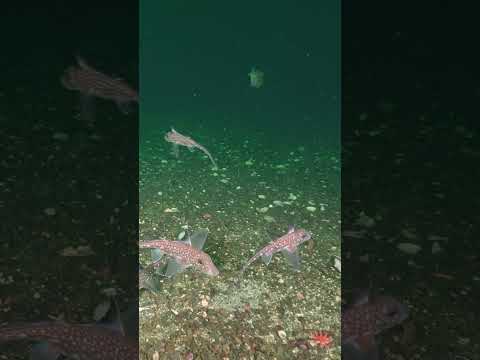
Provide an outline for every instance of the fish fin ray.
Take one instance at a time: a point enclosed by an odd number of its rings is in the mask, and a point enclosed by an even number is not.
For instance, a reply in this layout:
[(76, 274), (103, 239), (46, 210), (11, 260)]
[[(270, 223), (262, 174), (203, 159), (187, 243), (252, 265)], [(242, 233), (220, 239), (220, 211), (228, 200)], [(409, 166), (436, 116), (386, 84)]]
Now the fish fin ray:
[(206, 229), (200, 229), (196, 231), (195, 231), (192, 235), (188, 237), (188, 239), (192, 247), (197, 248), (195, 249), (201, 250), (203, 247), (205, 243), (208, 236), (208, 230)]
[(296, 271), (300, 271), (300, 257), (298, 251), (299, 250), (290, 251), (286, 249), (285, 249), (281, 251), (283, 252), (282, 253), (294, 269)]
[(168, 263), (167, 269), (164, 275), (164, 276), (168, 277), (172, 277), (177, 274), (180, 273), (182, 273), (186, 268), (186, 266), (181, 264), (175, 260), (171, 259)]
[(272, 254), (266, 254), (261, 256), (262, 257), (262, 261), (267, 265), (269, 265), (269, 262), (270, 264), (272, 258)]

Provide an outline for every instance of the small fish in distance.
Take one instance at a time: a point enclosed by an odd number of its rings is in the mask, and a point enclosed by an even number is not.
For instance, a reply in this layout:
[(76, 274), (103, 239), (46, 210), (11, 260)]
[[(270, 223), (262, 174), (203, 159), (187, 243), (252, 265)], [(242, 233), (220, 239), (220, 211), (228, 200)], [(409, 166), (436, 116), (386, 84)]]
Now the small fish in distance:
[(174, 156), (178, 158), (179, 154), (179, 150), (178, 146), (185, 146), (191, 151), (196, 148), (198, 149), (207, 155), (212, 163), (214, 168), (217, 169), (218, 167), (215, 161), (210, 153), (206, 148), (189, 137), (181, 134), (172, 128), (165, 136), (165, 141), (172, 143), (172, 151)]

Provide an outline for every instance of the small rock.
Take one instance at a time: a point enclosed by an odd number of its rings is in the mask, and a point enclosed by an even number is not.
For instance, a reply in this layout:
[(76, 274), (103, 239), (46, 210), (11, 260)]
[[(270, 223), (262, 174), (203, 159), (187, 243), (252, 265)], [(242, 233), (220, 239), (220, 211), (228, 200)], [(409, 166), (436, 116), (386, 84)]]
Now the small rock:
[(307, 206), (306, 209), (307, 211), (314, 212), (316, 211), (316, 207), (312, 206)]
[(432, 254), (436, 254), (442, 251), (443, 249), (439, 244), (438, 242), (434, 242), (432, 246)]
[(44, 208), (44, 213), (48, 216), (52, 216), (56, 215), (56, 210), (53, 208), (46, 208), (45, 210)]
[(275, 218), (271, 216), (267, 215), (268, 216), (264, 216), (264, 218), (268, 223), (272, 223), (276, 222)]
[(65, 133), (59, 132), (57, 132), (53, 134), (52, 138), (55, 140), (63, 141), (67, 141), (69, 139), (69, 135)]
[(418, 245), (411, 243), (399, 243), (398, 245), (397, 243), (397, 248), (401, 251), (407, 254), (413, 255), (418, 253), (421, 249), (422, 248)]
[(369, 228), (374, 226), (375, 224), (375, 220), (372, 218), (368, 216), (362, 211), (360, 214), (359, 218), (357, 219), (356, 223), (362, 226), (367, 227)]

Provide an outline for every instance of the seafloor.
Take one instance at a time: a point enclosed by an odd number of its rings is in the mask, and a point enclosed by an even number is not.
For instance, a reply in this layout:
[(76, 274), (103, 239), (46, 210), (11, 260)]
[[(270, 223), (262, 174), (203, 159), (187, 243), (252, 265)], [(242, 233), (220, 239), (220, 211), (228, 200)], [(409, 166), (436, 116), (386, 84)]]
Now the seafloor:
[[(209, 229), (209, 235), (204, 248), (220, 271), (220, 277), (209, 277), (190, 269), (172, 278), (161, 278), (159, 293), (142, 292), (140, 299), (140, 359), (340, 359), (340, 274), (332, 267), (331, 258), (340, 254), (340, 168), (338, 147), (323, 144), (320, 134), (307, 133), (303, 139), (280, 132), (274, 127), (263, 126), (263, 131), (250, 126), (222, 126), (221, 122), (187, 121), (191, 117), (185, 116), (180, 119), (171, 118), (168, 124), (142, 133), (140, 147), (140, 241), (163, 237), (174, 240), (184, 230)], [(290, 225), (305, 228), (313, 234), (313, 240), (301, 245), (302, 271), (295, 273), (281, 254), (276, 254), (268, 267), (259, 260), (249, 267), (239, 288), (233, 285), (239, 270), (252, 255), (271, 240), (285, 233)], [(191, 152), (183, 147), (178, 160), (172, 155), (170, 146), (163, 138), (170, 125), (185, 135), (189, 135), (208, 149), (216, 160), (219, 168), (214, 171), (207, 157), (197, 150)], [(324, 348), (308, 339), (317, 331), (325, 331), (333, 336), (332, 344)], [(141, 252), (141, 264), (148, 264), (148, 253)], [(207, 116), (196, 114), (195, 118), (199, 120)]]

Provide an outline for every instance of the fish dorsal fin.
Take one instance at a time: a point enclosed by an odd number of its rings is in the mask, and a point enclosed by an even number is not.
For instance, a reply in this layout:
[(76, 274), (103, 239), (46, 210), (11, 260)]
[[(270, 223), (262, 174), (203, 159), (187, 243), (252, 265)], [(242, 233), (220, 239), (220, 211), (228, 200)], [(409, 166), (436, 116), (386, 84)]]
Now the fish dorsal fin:
[(112, 297), (111, 297), (109, 301), (104, 302), (97, 306), (97, 310), (101, 306), (106, 306), (109, 302), (109, 307), (104, 315), (97, 323), (97, 325), (111, 330), (120, 333), (121, 335), (125, 335), (125, 332), (123, 326), (117, 301)]
[(295, 227), (293, 225), (289, 225), (288, 230), (288, 232), (286, 233), (290, 234), (294, 232), (295, 231)]
[(195, 249), (201, 250), (203, 247), (205, 243), (208, 236), (208, 230), (206, 229), (200, 229), (198, 230), (197, 230), (190, 236), (187, 239), (192, 247), (197, 248)]
[(281, 251), (285, 257), (292, 267), (293, 267), (295, 271), (300, 271), (300, 257), (298, 251), (298, 250), (291, 252), (285, 249)]

